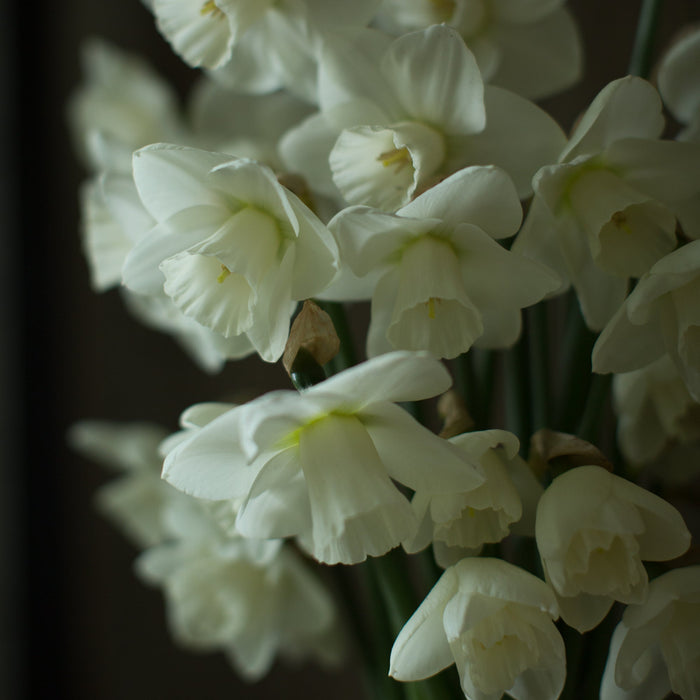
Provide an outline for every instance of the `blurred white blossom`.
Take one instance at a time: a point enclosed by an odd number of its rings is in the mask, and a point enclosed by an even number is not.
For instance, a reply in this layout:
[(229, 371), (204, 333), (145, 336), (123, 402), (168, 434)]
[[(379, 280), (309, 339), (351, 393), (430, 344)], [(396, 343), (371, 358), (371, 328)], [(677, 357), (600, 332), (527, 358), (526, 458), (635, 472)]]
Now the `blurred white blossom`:
[(672, 691), (685, 700), (700, 700), (700, 638), (698, 634), (700, 627), (700, 566), (690, 566), (669, 571), (650, 582), (648, 598), (642, 605), (629, 605), (614, 632), (600, 691), (600, 700), (662, 700)]
[[(700, 403), (691, 397), (681, 376), (668, 355), (664, 355), (644, 368), (614, 376), (613, 389), (615, 408), (618, 418), (617, 437), (622, 451), (626, 458), (636, 465), (648, 464), (654, 461), (673, 440), (683, 445), (700, 439)], [(689, 473), (698, 473), (700, 467), (689, 461), (685, 470)]]
[(693, 241), (659, 260), (642, 279), (601, 333), (593, 349), (592, 360), (594, 373), (615, 372), (619, 373), (639, 369), (668, 354), (676, 367), (693, 399), (700, 402), (700, 303), (700, 241)]
[(574, 84), (580, 77), (582, 70), (582, 50), (580, 37), (574, 19), (564, 6), (564, 0), (530, 0), (526, 2), (514, 2), (510, 0), (383, 0), (377, 18), (379, 26), (393, 34), (399, 34), (436, 24), (445, 23), (458, 31), (474, 54), (485, 81), (504, 87), (531, 99), (537, 99), (556, 93)]

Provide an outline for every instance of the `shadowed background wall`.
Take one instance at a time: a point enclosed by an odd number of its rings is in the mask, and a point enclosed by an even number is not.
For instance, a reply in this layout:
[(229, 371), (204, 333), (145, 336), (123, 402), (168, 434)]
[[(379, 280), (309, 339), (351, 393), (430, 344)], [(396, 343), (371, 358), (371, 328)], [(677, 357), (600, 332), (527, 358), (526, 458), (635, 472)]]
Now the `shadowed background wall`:
[[(290, 670), (280, 667), (255, 687), (240, 684), (221, 655), (198, 656), (175, 647), (166, 628), (162, 596), (138, 582), (130, 571), (136, 550), (92, 508), (93, 493), (111, 475), (71, 453), (65, 443), (66, 428), (79, 419), (152, 420), (175, 430), (180, 411), (194, 402), (217, 399), (238, 390), (261, 390), (289, 386), (282, 370), (253, 359), (233, 363), (220, 375), (208, 376), (199, 371), (171, 339), (141, 326), (126, 314), (117, 291), (98, 296), (91, 291), (79, 241), (77, 191), (84, 174), (74, 158), (65, 119), (65, 101), (80, 79), (79, 49), (82, 39), (95, 34), (143, 55), (184, 93), (194, 77), (156, 32), (151, 14), (136, 0), (40, 0), (3, 11), (6, 61), (3, 71), (3, 206), (5, 253), (2, 269), (4, 301), (3, 408), (3, 492), (3, 555), (3, 653), (0, 697), (87, 700), (304, 697), (356, 698), (361, 687), (351, 664), (339, 681), (312, 668)], [(570, 0), (585, 40), (586, 76), (579, 86), (544, 104), (567, 130), (575, 117), (606, 82), (625, 74), (639, 5), (638, 0)], [(674, 0), (665, 4), (658, 45), (663, 47), (678, 28), (700, 18), (697, 0)]]

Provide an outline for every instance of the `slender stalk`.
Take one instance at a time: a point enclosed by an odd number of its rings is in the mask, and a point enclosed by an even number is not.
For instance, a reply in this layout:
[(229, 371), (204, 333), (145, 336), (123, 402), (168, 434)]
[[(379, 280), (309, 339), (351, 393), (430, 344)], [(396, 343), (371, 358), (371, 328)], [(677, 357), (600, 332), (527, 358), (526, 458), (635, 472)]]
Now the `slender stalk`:
[[(367, 690), (375, 700), (383, 700), (387, 698), (394, 700), (404, 700), (399, 687), (386, 674), (385, 646), (379, 643), (376, 633), (384, 630), (370, 630), (363, 624), (368, 618), (363, 612), (356, 598), (354, 587), (349, 581), (346, 570), (340, 567), (334, 567), (334, 572), (336, 585), (341, 596), (346, 612), (345, 618), (353, 635), (355, 646), (362, 657), (365, 686)], [(383, 605), (377, 591), (374, 595), (376, 602), (370, 604), (372, 615), (368, 619), (385, 627), (386, 621), (382, 619)], [(368, 594), (372, 596), (372, 584), (365, 568), (357, 566), (357, 572), (365, 584)]]
[(526, 336), (522, 336), (517, 345), (505, 352), (504, 357), (505, 366), (506, 400), (506, 424), (508, 430), (518, 436), (522, 445), (528, 440), (531, 433), (530, 426), (531, 422), (529, 397), (530, 393), (530, 387), (528, 374), (527, 341)]
[(475, 348), (471, 351), (473, 356), (472, 361), (474, 369), (474, 377), (478, 388), (479, 404), (477, 428), (486, 428), (490, 427), (491, 409), (495, 369), (496, 352), (490, 350), (486, 350)]
[(549, 425), (549, 356), (547, 307), (544, 302), (527, 309), (528, 337), (528, 351), (531, 384), (532, 418), (531, 430), (534, 432)]
[[(396, 550), (382, 557), (367, 560), (379, 584), (394, 636), (398, 635), (406, 622), (416, 609), (415, 593), (410, 580), (406, 557)], [(450, 689), (447, 677), (443, 673), (423, 681), (409, 683), (404, 686), (405, 696), (411, 700), (451, 700), (455, 695)]]
[(571, 294), (562, 349), (563, 365), (561, 372), (562, 386), (558, 394), (557, 409), (553, 416), (554, 428), (571, 433), (575, 428), (587, 395), (591, 377), (591, 353), (595, 337), (587, 327), (582, 316), (576, 294)]
[(333, 323), (340, 342), (340, 349), (339, 353), (334, 360), (336, 371), (340, 371), (354, 365), (358, 362), (350, 329), (345, 308), (343, 303), (322, 301), (319, 304), (324, 311), (329, 314)]
[(612, 375), (594, 375), (591, 384), (581, 420), (576, 431), (576, 435), (590, 442), (596, 443), (598, 435), (598, 431), (603, 415), (605, 404), (608, 398), (611, 385)]
[(628, 70), (631, 75), (636, 75), (647, 79), (651, 73), (654, 42), (658, 26), (658, 20), (663, 0), (642, 0), (642, 3), (638, 20), (634, 43)]
[(371, 673), (375, 683), (374, 688), (379, 700), (405, 700), (404, 687), (387, 675), (388, 671), (390, 651), (393, 641), (392, 622), (387, 606), (383, 587), (376, 570), (372, 565), (372, 559), (365, 564), (361, 566), (369, 594), (369, 603), (371, 619), (373, 623), (373, 635), (369, 641), (372, 657), (369, 662)]

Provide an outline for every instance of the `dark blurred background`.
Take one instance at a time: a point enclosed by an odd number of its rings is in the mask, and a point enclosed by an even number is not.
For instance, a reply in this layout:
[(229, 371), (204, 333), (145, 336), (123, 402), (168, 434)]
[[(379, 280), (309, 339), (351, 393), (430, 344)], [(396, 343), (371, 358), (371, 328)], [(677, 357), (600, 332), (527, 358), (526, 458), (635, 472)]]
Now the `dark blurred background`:
[[(198, 401), (215, 399), (233, 391), (287, 387), (283, 371), (254, 359), (231, 364), (222, 374), (212, 377), (201, 373), (169, 338), (141, 326), (125, 312), (118, 291), (98, 296), (91, 291), (79, 241), (77, 191), (85, 174), (74, 157), (65, 119), (65, 101), (80, 79), (79, 47), (88, 35), (102, 36), (125, 49), (140, 52), (184, 93), (194, 77), (156, 32), (151, 14), (136, 0), (37, 0), (27, 3), (3, 3), (0, 8), (2, 183), (0, 203), (3, 248), (0, 257), (0, 450), (0, 699), (39, 698), (82, 700), (303, 697), (355, 698), (359, 687), (351, 667), (340, 682), (314, 669), (293, 671), (280, 667), (258, 686), (241, 685), (220, 655), (198, 656), (175, 647), (166, 628), (161, 594), (138, 583), (131, 569), (136, 550), (92, 508), (93, 493), (111, 475), (73, 454), (66, 445), (66, 429), (78, 419), (150, 420), (175, 429), (180, 410)], [(566, 128), (605, 83), (625, 74), (640, 2), (636, 0), (571, 0), (569, 4), (578, 19), (585, 40), (586, 76), (579, 86), (544, 104)], [(664, 47), (678, 28), (700, 20), (698, 0), (671, 0), (663, 9), (658, 47)]]

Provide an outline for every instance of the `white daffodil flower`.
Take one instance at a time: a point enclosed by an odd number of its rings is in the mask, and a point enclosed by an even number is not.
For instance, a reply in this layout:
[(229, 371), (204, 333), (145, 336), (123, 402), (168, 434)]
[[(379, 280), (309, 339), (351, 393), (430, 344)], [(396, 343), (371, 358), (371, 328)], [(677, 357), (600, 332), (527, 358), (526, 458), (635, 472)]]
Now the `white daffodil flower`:
[(215, 77), (246, 92), (270, 92), (284, 86), (312, 101), (315, 97), (316, 51), (321, 32), (335, 27), (364, 26), (370, 19), (378, 0), (357, 0), (350, 4), (343, 0), (153, 0), (152, 9), (159, 29), (179, 56), (191, 66), (216, 70)]
[[(521, 468), (524, 464), (512, 465), (517, 461), (522, 462), (518, 456), (519, 442), (515, 436), (503, 430), (491, 430), (464, 434), (451, 438), (450, 442), (464, 452), (465, 458), (469, 463), (477, 465), (484, 481), (469, 492), (434, 494), (429, 491), (417, 491), (412, 498), (412, 506), (420, 524), (419, 529), (414, 537), (402, 544), (408, 553), (420, 551), (430, 544), (441, 543), (439, 547), (434, 547), (436, 562), (446, 568), (456, 550), (475, 551), (486, 543), (500, 542), (510, 531), (511, 525), (521, 519), (523, 508), (518, 491), (510, 473), (513, 468)], [(447, 554), (449, 558), (443, 560), (443, 554)]]
[(430, 489), (434, 493), (470, 490), (483, 480), (453, 445), (428, 431), (392, 402), (424, 399), (445, 391), (452, 382), (446, 370), (436, 359), (420, 354), (400, 352), (385, 355), (342, 372), (300, 393), (277, 391), (232, 410), (213, 421), (166, 455), (163, 478), (187, 493), (214, 500), (244, 498), (237, 520), (238, 529), (248, 537), (298, 537), (302, 546), (321, 562), (350, 564), (381, 555), (413, 535), (418, 524), (408, 501), (393, 483), (392, 479), (414, 490)]
[(362, 206), (350, 207), (340, 212), (329, 224), (341, 250), (341, 258), (358, 278), (378, 274), (379, 279), (373, 292), (371, 318), (366, 350), (370, 356), (396, 349), (427, 350), (439, 357), (454, 358), (475, 344), (484, 347), (508, 347), (517, 340), (521, 327), (520, 308), (536, 303), (559, 286), (558, 280), (543, 266), (509, 252), (493, 239), (510, 236), (518, 230), (522, 210), (511, 180), (504, 172), (494, 167), (475, 166), (461, 170), (419, 196), (393, 215)]
[(392, 648), (389, 674), (398, 680), (413, 681), (429, 677), (455, 662), (464, 694), (468, 700), (499, 700), (504, 692), (517, 700), (555, 700), (562, 691), (566, 673), (565, 649), (563, 641), (553, 622), (559, 615), (554, 594), (544, 582), (524, 570), (499, 559), (473, 558), (464, 560), (447, 569), (399, 634)]
[(139, 58), (122, 51), (101, 40), (93, 39), (83, 46), (83, 64), (84, 81), (71, 97), (68, 107), (69, 124), (72, 128), (78, 151), (91, 169), (128, 174), (131, 170), (131, 154), (136, 149), (153, 142), (178, 139), (184, 130), (180, 122), (178, 103), (174, 91)]
[(689, 392), (695, 401), (700, 401), (700, 305), (698, 301), (700, 294), (700, 241), (693, 241), (661, 259), (639, 282), (633, 291), (600, 335), (594, 347), (592, 357), (593, 371), (599, 373), (632, 371), (643, 367), (668, 353), (682, 377)]
[(584, 466), (569, 470), (555, 479), (545, 491), (538, 504), (536, 519), (536, 539), (546, 579), (555, 590), (562, 618), (567, 624), (582, 632), (592, 629), (604, 618), (615, 600), (627, 603), (641, 604), (647, 597), (648, 579), (642, 561), (661, 561), (673, 559), (686, 551), (690, 543), (690, 534), (677, 510), (658, 496), (597, 466)]
[(99, 509), (141, 549), (153, 546), (165, 540), (169, 533), (162, 514), (171, 501), (180, 499), (184, 496), (160, 478), (162, 461), (157, 448), (167, 434), (166, 429), (147, 423), (122, 424), (104, 421), (81, 421), (71, 427), (67, 438), (72, 448), (86, 457), (120, 472), (121, 476), (100, 488), (96, 496)]
[(291, 169), (304, 175), (314, 189), (326, 195), (344, 198), (349, 203), (394, 211), (407, 204), (420, 191), (461, 168), (476, 164), (493, 164), (503, 167), (512, 177), (521, 198), (531, 193), (530, 179), (537, 169), (555, 158), (566, 141), (562, 131), (552, 119), (532, 103), (498, 87), (484, 87), (476, 61), (455, 29), (439, 25), (401, 37), (390, 43), (386, 36), (370, 31), (334, 37), (325, 44), (319, 71), (319, 112), (288, 133), (280, 144), (282, 156)]
[[(85, 184), (82, 191), (82, 213), (83, 247), (89, 266), (93, 288), (100, 293), (121, 283), (124, 263), (137, 242), (147, 236), (155, 222), (141, 202), (132, 178), (116, 173), (108, 173)], [(200, 324), (184, 314), (162, 290), (148, 296), (133, 293), (123, 287), (122, 294), (128, 310), (144, 324), (173, 336), (205, 371), (214, 372), (219, 371), (227, 359), (237, 359), (256, 351), (246, 335), (228, 338)]]
[(134, 153), (134, 179), (143, 204), (157, 223), (152, 231), (133, 247), (123, 267), (124, 284), (135, 292), (157, 296), (163, 289), (183, 313), (226, 338), (245, 336), (265, 361), (277, 361), (283, 351), (295, 302), (313, 296), (324, 289), (336, 273), (336, 246), (325, 226), (295, 195), (280, 185), (271, 170), (253, 161), (195, 149), (157, 143)]
[(445, 23), (456, 29), (474, 54), (485, 81), (509, 89), (530, 99), (539, 99), (570, 87), (580, 78), (582, 67), (582, 51), (581, 40), (573, 17), (563, 6), (565, 0), (530, 0), (526, 2), (514, 2), (510, 0), (384, 0), (377, 16), (379, 26), (393, 34), (401, 34), (436, 24)]
[[(615, 410), (618, 417), (617, 437), (621, 449), (626, 458), (636, 465), (648, 464), (654, 461), (673, 440), (682, 444), (700, 440), (700, 403), (691, 397), (682, 378), (669, 356), (665, 355), (644, 368), (630, 372), (616, 375), (613, 380), (613, 391)], [(689, 462), (686, 472), (697, 473), (699, 467)]]
[(545, 263), (557, 271), (566, 283), (562, 291), (571, 283), (576, 290), (587, 325), (594, 330), (601, 330), (622, 303), (627, 292), (629, 278), (642, 276), (657, 261), (676, 247), (676, 206), (696, 194), (700, 177), (700, 145), (658, 140), (664, 125), (659, 96), (650, 84), (639, 78), (629, 76), (611, 83), (600, 92), (580, 121), (557, 164), (542, 168), (533, 179), (535, 195), (530, 211), (512, 250)]
[(663, 700), (671, 691), (685, 700), (700, 700), (700, 640), (698, 636), (700, 625), (700, 565), (671, 570), (650, 582), (648, 599), (645, 603), (628, 607), (613, 634), (608, 660), (601, 684), (600, 700)]
[(170, 531), (169, 540), (144, 552), (137, 561), (137, 571), (145, 582), (162, 587), (166, 597), (168, 620), (173, 635), (180, 644), (200, 650), (224, 652), (240, 675), (248, 681), (258, 680), (267, 673), (278, 655), (295, 659), (314, 657), (323, 662), (338, 662), (342, 654), (342, 639), (336, 630), (337, 620), (334, 603), (326, 590), (302, 562), (298, 555), (278, 540), (248, 540), (229, 530), (217, 509), (209, 503), (179, 495), (184, 499), (170, 505), (164, 516)]

